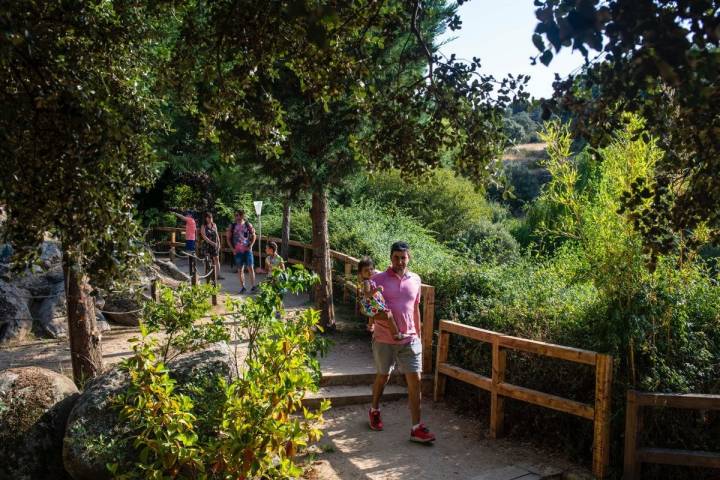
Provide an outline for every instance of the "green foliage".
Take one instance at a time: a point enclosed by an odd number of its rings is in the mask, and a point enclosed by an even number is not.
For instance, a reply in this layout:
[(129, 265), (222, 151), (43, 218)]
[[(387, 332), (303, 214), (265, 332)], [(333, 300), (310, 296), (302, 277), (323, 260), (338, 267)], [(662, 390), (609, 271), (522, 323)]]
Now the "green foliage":
[[(648, 267), (649, 254), (643, 249), (643, 239), (630, 218), (620, 213), (623, 197), (634, 182), (650, 177), (662, 153), (653, 139), (642, 139), (642, 122), (629, 116), (627, 129), (616, 134), (614, 141), (595, 155), (585, 152), (575, 156), (571, 155), (569, 134), (566, 128), (551, 123), (545, 136), (550, 155), (546, 165), (553, 177), (529, 212), (533, 236), (541, 248), (505, 265), (483, 264), (463, 277), (462, 291), (450, 299), (444, 314), (469, 324), (519, 336), (608, 353), (615, 357), (614, 388), (615, 431), (621, 431), (626, 388), (654, 391), (720, 393), (719, 375), (720, 341), (719, 329), (720, 287), (699, 252), (689, 249), (674, 255), (659, 256), (654, 269)], [(511, 370), (518, 384), (542, 390), (553, 384), (552, 393), (591, 399), (594, 383), (582, 381), (588, 374), (555, 363), (518, 356)], [(665, 416), (663, 425), (653, 425), (644, 430), (649, 442), (665, 446), (669, 430), (674, 446), (685, 447), (691, 442), (704, 450), (717, 450), (720, 445), (708, 428), (687, 421), (679, 416)], [(475, 342), (460, 342), (454, 360), (469, 368), (482, 369), (488, 363), (487, 353)], [(566, 432), (577, 428), (566, 419), (550, 416), (555, 429)]]
[[(156, 352), (164, 350), (149, 334), (147, 326), (142, 328), (143, 337), (133, 345), (134, 355), (122, 364), (131, 378), (131, 386), (116, 402), (128, 434), (118, 449), (127, 454), (116, 456), (121, 460), (108, 466), (117, 479), (199, 478), (214, 479), (239, 478), (273, 478), (282, 479), (299, 476), (302, 470), (293, 462), (297, 450), (320, 438), (318, 426), (328, 405), (324, 403), (316, 413), (303, 408), (301, 403), (306, 392), (317, 390), (319, 367), (315, 356), (324, 346), (315, 336), (319, 315), (310, 309), (291, 319), (282, 319), (282, 292), (298, 292), (309, 288), (318, 278), (301, 269), (293, 268), (286, 272), (276, 271), (272, 281), (263, 284), (259, 295), (242, 303), (230, 303), (231, 316), (240, 324), (233, 332), (239, 342), (250, 340), (245, 334), (246, 328), (254, 329), (251, 351), (244, 359), (239, 378), (229, 381), (222, 378), (202, 378), (198, 384), (183, 385), (181, 391)], [(156, 329), (164, 329), (165, 337), (205, 309), (209, 291), (199, 289), (174, 296), (166, 291), (162, 306), (154, 313)], [(198, 343), (207, 340), (196, 329)], [(180, 344), (192, 349), (195, 342)], [(192, 300), (192, 292), (201, 298)]]
[(371, 201), (384, 208), (391, 207), (405, 212), (432, 233), (438, 241), (445, 242), (467, 228), (467, 226), (488, 218), (493, 214), (484, 195), (469, 180), (459, 177), (451, 169), (437, 169), (420, 178), (410, 178), (396, 170), (360, 177), (352, 186), (352, 197), (356, 202), (358, 198)]
[(178, 354), (199, 349), (210, 343), (229, 339), (221, 317), (213, 315), (208, 323), (198, 324), (199, 320), (209, 315), (212, 308), (210, 300), (211, 296), (218, 293), (218, 288), (211, 285), (201, 285), (193, 286), (183, 283), (175, 290), (160, 285), (158, 302), (147, 302), (144, 307), (144, 322), (148, 333), (164, 332), (160, 359), (164, 364)]
[(0, 97), (3, 107), (0, 116), (0, 154), (3, 159), (3, 174), (0, 180), (0, 197), (7, 206), (8, 218), (6, 236), (16, 249), (16, 259), (31, 261), (46, 231), (56, 234), (62, 242), (66, 260), (82, 271), (90, 271), (97, 280), (105, 280), (129, 270), (143, 258), (136, 241), (141, 235), (132, 215), (132, 198), (137, 189), (147, 185), (154, 176), (153, 134), (163, 127), (152, 68), (160, 62), (162, 41), (157, 40), (164, 27), (156, 22), (164, 5), (136, 5), (131, 2), (70, 3), (23, 0), (0, 5), (0, 28), (4, 33), (0, 45)]
[(476, 223), (471, 224), (447, 245), (451, 248), (462, 253), (477, 263), (507, 263), (516, 259), (520, 253), (520, 246), (504, 223), (494, 223), (488, 220), (483, 220)]
[(553, 58), (552, 49), (556, 51), (572, 46), (590, 59), (594, 55), (590, 50), (602, 52), (603, 61), (591, 62), (581, 75), (556, 84), (555, 104), (575, 115), (575, 130), (597, 147), (611, 143), (614, 132), (623, 128), (625, 112), (633, 112), (646, 119), (646, 135), (655, 136), (662, 154), (651, 177), (645, 182), (633, 183), (623, 199), (623, 207), (631, 213), (636, 228), (643, 236), (646, 245), (655, 252), (669, 253), (685, 241), (681, 235), (707, 225), (715, 238), (720, 231), (720, 184), (709, 180), (720, 170), (720, 137), (717, 132), (720, 115), (720, 55), (717, 14), (720, 2), (711, 0), (682, 4), (669, 0), (646, 2), (580, 2), (573, 0), (536, 1), (538, 23), (532, 40), (541, 52), (540, 60), (546, 64)]

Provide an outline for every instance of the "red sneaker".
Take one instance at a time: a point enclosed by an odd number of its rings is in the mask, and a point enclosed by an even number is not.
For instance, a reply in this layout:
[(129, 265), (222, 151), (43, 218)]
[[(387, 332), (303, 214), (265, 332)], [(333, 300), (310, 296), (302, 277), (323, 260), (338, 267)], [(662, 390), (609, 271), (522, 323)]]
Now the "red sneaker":
[(379, 431), (383, 430), (383, 424), (381, 419), (380, 410), (369, 410), (369, 425), (372, 430)]
[(422, 443), (429, 443), (435, 441), (435, 435), (422, 423), (416, 428), (411, 429), (410, 438), (411, 441)]

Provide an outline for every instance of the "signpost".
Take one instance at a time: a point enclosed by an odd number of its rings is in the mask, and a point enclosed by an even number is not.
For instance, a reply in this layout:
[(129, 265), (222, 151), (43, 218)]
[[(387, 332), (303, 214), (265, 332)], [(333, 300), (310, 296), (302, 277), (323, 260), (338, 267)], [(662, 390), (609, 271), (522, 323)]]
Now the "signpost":
[(263, 267), (262, 258), (262, 253), (261, 244), (262, 232), (261, 213), (262, 211), (263, 201), (253, 201), (255, 211), (258, 217), (259, 234), (258, 237), (258, 260), (259, 264), (255, 271), (258, 273), (266, 273)]

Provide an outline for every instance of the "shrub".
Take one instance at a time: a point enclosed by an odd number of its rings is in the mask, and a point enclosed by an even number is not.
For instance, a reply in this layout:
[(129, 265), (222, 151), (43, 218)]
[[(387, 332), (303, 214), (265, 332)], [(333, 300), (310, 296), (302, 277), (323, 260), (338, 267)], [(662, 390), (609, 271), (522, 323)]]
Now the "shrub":
[(483, 192), (478, 190), (469, 180), (460, 177), (448, 169), (437, 169), (418, 179), (410, 181), (397, 171), (384, 172), (357, 180), (353, 187), (352, 200), (357, 201), (362, 199), (376, 204), (386, 211), (394, 209), (404, 212), (422, 226), (438, 240), (443, 242), (459, 233), (468, 225), (490, 217), (492, 212)]
[(191, 300), (191, 295), (163, 293), (164, 304), (152, 313), (156, 329), (165, 328), (162, 346), (150, 335), (147, 326), (142, 327), (142, 336), (133, 347), (134, 355), (122, 364), (132, 380), (129, 390), (117, 399), (117, 405), (130, 435), (116, 447), (123, 451), (136, 451), (138, 456), (116, 455), (120, 462), (108, 466), (116, 478), (201, 478), (214, 479), (237, 478), (287, 478), (300, 475), (301, 471), (293, 459), (298, 449), (318, 439), (321, 434), (317, 427), (327, 402), (315, 413), (302, 408), (302, 415), (296, 415), (306, 391), (317, 390), (319, 367), (314, 355), (321, 347), (315, 336), (319, 315), (311, 309), (287, 322), (282, 320), (281, 292), (305, 290), (318, 279), (301, 268), (294, 268), (287, 272), (274, 272), (273, 281), (262, 283), (260, 295), (243, 303), (231, 303), (229, 307), (236, 325), (235, 335), (253, 330), (252, 344), (239, 378), (229, 383), (221, 378), (205, 378), (202, 385), (185, 385), (182, 392), (178, 391), (157, 352), (165, 352), (173, 342), (171, 332), (179, 332), (180, 337), (191, 335), (196, 327), (189, 320), (204, 312), (209, 292), (201, 290), (193, 291), (200, 299)]

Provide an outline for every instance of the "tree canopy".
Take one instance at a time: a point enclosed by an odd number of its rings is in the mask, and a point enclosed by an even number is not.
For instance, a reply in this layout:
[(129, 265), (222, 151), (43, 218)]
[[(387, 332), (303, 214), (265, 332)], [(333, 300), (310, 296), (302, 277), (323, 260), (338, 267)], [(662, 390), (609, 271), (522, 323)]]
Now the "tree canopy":
[(608, 2), (593, 0), (538, 0), (536, 14), (539, 21), (533, 40), (540, 52), (539, 61), (549, 64), (555, 51), (570, 47), (583, 53), (589, 62), (582, 74), (556, 83), (555, 105), (574, 113), (576, 130), (597, 146), (606, 144), (623, 120), (622, 112), (636, 112), (646, 119), (647, 133), (658, 138), (664, 154), (653, 175), (632, 184), (622, 208), (629, 213), (644, 236), (648, 247), (655, 252), (668, 251), (683, 243), (692, 243), (706, 238), (708, 232), (716, 238), (720, 230), (720, 185), (714, 178), (720, 168), (720, 2), (713, 0), (688, 1), (652, 0), (619, 0)]

